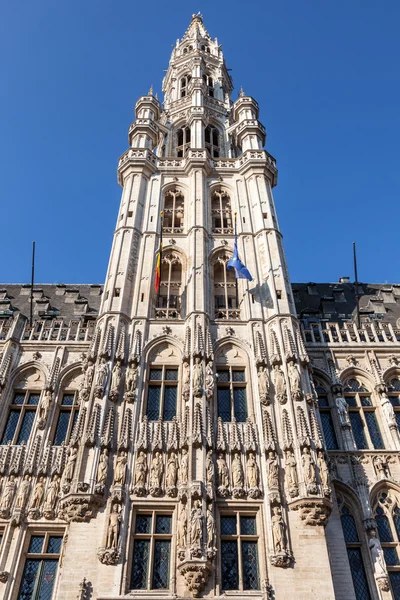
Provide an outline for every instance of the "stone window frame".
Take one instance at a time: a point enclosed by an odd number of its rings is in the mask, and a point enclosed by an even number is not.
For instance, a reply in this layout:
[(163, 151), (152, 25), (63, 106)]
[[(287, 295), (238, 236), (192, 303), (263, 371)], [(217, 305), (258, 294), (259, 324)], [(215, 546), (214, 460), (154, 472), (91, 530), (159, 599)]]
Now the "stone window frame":
[[(181, 319), (183, 311), (182, 304), (182, 293), (184, 286), (183, 278), (185, 261), (181, 253), (170, 248), (162, 249), (161, 261), (160, 290), (156, 297), (155, 316), (158, 319)], [(174, 272), (173, 266), (180, 265), (180, 279), (171, 278)], [(171, 306), (171, 298), (176, 297), (176, 306)], [(168, 267), (168, 274), (165, 278), (165, 271)], [(166, 290), (166, 296), (161, 292)], [(173, 295), (171, 291), (177, 292)], [(166, 298), (166, 302), (164, 302), (163, 298)]]
[[(371, 503), (375, 520), (377, 523), (377, 536), (380, 540), (385, 556), (385, 561), (389, 576), (389, 580), (391, 581), (390, 573), (396, 573), (400, 574), (400, 491), (386, 485), (379, 487), (375, 493)], [(380, 526), (379, 519), (384, 518), (393, 541), (384, 541), (381, 537), (382, 528)], [(390, 556), (397, 557), (397, 564), (390, 564)], [(395, 521), (396, 516), (399, 522), (396, 529)], [(394, 516), (395, 510), (399, 513)]]
[(190, 73), (186, 73), (180, 77), (179, 84), (179, 97), (180, 99), (188, 97), (188, 88), (192, 77)]
[[(235, 305), (238, 303), (237, 280), (233, 269), (227, 270), (226, 265), (232, 257), (232, 250), (223, 248), (214, 253), (211, 260), (212, 286), (213, 291), (212, 300), (212, 307), (214, 320), (241, 320), (240, 307)], [(216, 293), (218, 289), (223, 292), (222, 297), (223, 297), (225, 306), (221, 307), (216, 306), (216, 299), (222, 295)], [(222, 267), (223, 278), (217, 279), (215, 272), (217, 266)]]
[[(156, 423), (161, 418), (163, 419), (165, 396), (165, 387), (173, 387), (175, 384), (177, 388), (176, 401), (176, 408), (174, 416), (178, 418), (180, 412), (181, 380), (182, 374), (180, 365), (176, 361), (170, 363), (162, 362), (164, 363), (151, 362), (147, 367), (145, 390), (145, 400), (144, 404), (143, 415), (148, 416), (148, 411), (149, 389), (151, 385), (156, 385), (161, 388), (160, 395), (159, 415), (157, 419), (148, 419), (149, 422)], [(168, 369), (173, 370), (177, 370), (177, 380), (169, 380), (165, 379), (165, 374)], [(158, 380), (150, 380), (150, 376), (151, 370), (162, 370), (162, 379)], [(169, 422), (172, 420), (164, 421)]]
[[(163, 225), (163, 233), (170, 233), (172, 234), (183, 233), (183, 223), (185, 212), (185, 198), (183, 190), (178, 187), (166, 189), (163, 194), (164, 204), (163, 212), (164, 210)], [(171, 217), (171, 226), (165, 226), (165, 216)], [(172, 199), (172, 207), (167, 206), (169, 197)], [(178, 216), (181, 211), (182, 215)]]
[[(56, 444), (56, 434), (61, 413), (70, 413), (67, 431), (64, 441), (65, 445), (68, 445), (76, 422), (78, 420), (80, 408), (79, 399), (79, 392), (77, 389), (73, 389), (66, 387), (59, 392), (56, 408), (56, 412), (52, 420), (52, 428), (50, 438), (52, 441), (53, 445), (62, 445), (60, 444)], [(64, 405), (62, 404), (64, 396), (70, 396), (74, 395), (74, 401), (72, 405)]]
[[(4, 439), (12, 411), (19, 412), (17, 423), (15, 425), (11, 442), (12, 445), (20, 445), (23, 441), (26, 447), (28, 445), (30, 436), (35, 428), (35, 422), (39, 413), (39, 405), (43, 394), (43, 390), (34, 389), (30, 387), (26, 389), (19, 389), (18, 386), (12, 388), (11, 399), (8, 404), (7, 411), (4, 411), (6, 417), (5, 419), (1, 437), (1, 445), (7, 444), (9, 440)], [(18, 441), (23, 423), (27, 412), (34, 413), (34, 417), (32, 421), (29, 434), (26, 440)], [(38, 400), (36, 404), (29, 404), (29, 400), (31, 396), (39, 396)], [(19, 395), (24, 395), (24, 399), (22, 403), (15, 403), (14, 400)]]
[(191, 131), (190, 127), (186, 125), (183, 125), (175, 130), (175, 148), (176, 156), (180, 158), (184, 157), (187, 151), (190, 147), (191, 139)]
[[(211, 123), (204, 128), (204, 139), (205, 147), (208, 151), (211, 158), (220, 158), (221, 154), (223, 138), (220, 129), (213, 123)], [(209, 138), (209, 141), (206, 139)], [(209, 137), (208, 133), (209, 131)]]
[[(228, 420), (222, 419), (224, 423), (232, 423), (234, 418), (235, 418), (238, 423), (246, 423), (247, 419), (249, 416), (249, 400), (248, 396), (249, 382), (248, 374), (249, 370), (246, 365), (240, 366), (241, 365), (218, 364), (218, 360), (216, 363), (216, 373), (215, 377), (216, 385), (216, 412), (217, 418), (220, 418), (218, 400), (218, 391), (221, 389), (229, 389), (231, 418)], [(246, 418), (238, 420), (235, 413), (235, 402), (234, 393), (235, 389), (244, 389), (246, 396)], [(218, 381), (218, 373), (226, 370), (229, 374), (229, 381)], [(244, 381), (235, 381), (233, 373), (236, 372), (244, 372)]]
[[(349, 407), (349, 418), (351, 423), (354, 439), (358, 450), (374, 450), (385, 449), (385, 441), (383, 433), (383, 429), (380, 417), (380, 413), (374, 392), (370, 390), (371, 386), (365, 379), (357, 374), (354, 373), (349, 375), (343, 383), (343, 395)], [(354, 428), (355, 420), (352, 422), (352, 414), (358, 414), (362, 425), (362, 431), (365, 441), (365, 448), (360, 448), (361, 444), (357, 443), (357, 439)], [(381, 447), (375, 445), (371, 434), (370, 425), (366, 417), (366, 413), (374, 414), (374, 423), (376, 424), (382, 443)], [(353, 402), (349, 404), (348, 398), (353, 398)], [(357, 389), (355, 384), (359, 384)]]
[[(222, 235), (233, 235), (234, 232), (233, 225), (232, 206), (231, 195), (229, 191), (222, 187), (217, 187), (212, 190), (210, 195), (211, 213), (211, 230), (213, 234)], [(220, 219), (220, 227), (216, 227), (216, 219)]]
[[(314, 382), (315, 386), (315, 391), (317, 395), (318, 409), (323, 437), (328, 451), (336, 451), (341, 449), (342, 445), (340, 430), (337, 419), (337, 412), (335, 408), (334, 400), (332, 394), (329, 389), (329, 385), (321, 378), (316, 377)], [(328, 414), (336, 442), (336, 448), (332, 447), (328, 447), (326, 439), (322, 415), (324, 414)], [(320, 397), (326, 397), (327, 403), (320, 403), (319, 401)]]

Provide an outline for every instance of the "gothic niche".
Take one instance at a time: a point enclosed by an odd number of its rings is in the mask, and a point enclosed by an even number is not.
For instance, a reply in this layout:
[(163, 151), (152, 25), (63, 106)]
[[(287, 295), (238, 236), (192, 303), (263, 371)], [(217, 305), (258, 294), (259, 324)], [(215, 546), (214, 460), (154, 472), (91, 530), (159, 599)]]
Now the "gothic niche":
[(164, 202), (163, 227), (163, 233), (167, 233), (171, 234), (176, 233), (183, 233), (184, 205), (184, 196), (181, 190), (175, 188), (169, 190), (165, 193)]

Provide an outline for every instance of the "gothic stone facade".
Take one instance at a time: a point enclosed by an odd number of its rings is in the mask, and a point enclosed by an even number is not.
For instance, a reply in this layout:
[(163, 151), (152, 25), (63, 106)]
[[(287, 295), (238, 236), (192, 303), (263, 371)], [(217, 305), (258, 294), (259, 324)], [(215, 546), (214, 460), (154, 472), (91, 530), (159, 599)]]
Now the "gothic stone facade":
[[(232, 83), (218, 41), (210, 38), (199, 15), (194, 15), (185, 36), (175, 44), (163, 85), (164, 105), (151, 92), (137, 101), (127, 150), (119, 160), (118, 177), (123, 190), (105, 286), (37, 285), (33, 291), (33, 325), (29, 325), (30, 286), (5, 285), (1, 290), (0, 375), (1, 404), (0, 425), (0, 597), (5, 599), (114, 600), (121, 598), (234, 597), (310, 600), (387, 600), (400, 597), (399, 537), (400, 533), (400, 333), (397, 327), (400, 287), (364, 285), (357, 292), (345, 278), (337, 284), (290, 284), (272, 193), (277, 181), (276, 160), (264, 150), (265, 136), (256, 101), (241, 90), (235, 103), (231, 101)], [(239, 254), (255, 280), (237, 280), (225, 267), (233, 251), (235, 213), (237, 220)], [(163, 232), (160, 291), (154, 292), (155, 259)], [(355, 292), (360, 293), (361, 327), (355, 325)]]

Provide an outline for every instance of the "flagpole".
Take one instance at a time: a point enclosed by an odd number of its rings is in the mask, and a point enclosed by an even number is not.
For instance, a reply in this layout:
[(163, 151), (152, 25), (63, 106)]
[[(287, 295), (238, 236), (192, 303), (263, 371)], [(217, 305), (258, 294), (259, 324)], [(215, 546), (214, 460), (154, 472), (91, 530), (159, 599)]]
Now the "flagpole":
[[(236, 303), (236, 310), (240, 309), (239, 308), (239, 303), (238, 284), (238, 279), (239, 278), (235, 277), (235, 283)], [(234, 213), (235, 225), (235, 234), (236, 244), (237, 242), (237, 212)]]
[(30, 325), (32, 328), (33, 318), (33, 293), (34, 281), (35, 259), (35, 241), (33, 241), (32, 244), (32, 259), (31, 276), (31, 280), (30, 301)]
[(156, 304), (156, 308), (159, 308), (159, 302), (161, 283), (161, 278), (162, 258), (162, 243), (163, 223), (163, 211), (161, 211), (160, 214), (161, 227), (160, 232), (159, 252), (160, 276), (160, 280), (157, 292)]
[(357, 319), (358, 329), (362, 328), (361, 327), (360, 318), (359, 295), (358, 277), (357, 270), (357, 265), (356, 248), (356, 244), (357, 243), (353, 242), (353, 249), (354, 271), (355, 281), (356, 297)]

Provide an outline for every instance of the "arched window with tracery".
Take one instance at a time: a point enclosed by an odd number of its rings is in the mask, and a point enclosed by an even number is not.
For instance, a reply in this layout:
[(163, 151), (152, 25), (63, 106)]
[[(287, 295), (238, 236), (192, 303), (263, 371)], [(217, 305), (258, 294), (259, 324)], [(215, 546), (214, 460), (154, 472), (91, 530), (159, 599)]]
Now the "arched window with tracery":
[(212, 191), (211, 202), (212, 228), (212, 232), (216, 234), (232, 234), (233, 232), (232, 214), (230, 197), (227, 191), (222, 188)]
[(180, 256), (177, 252), (167, 251), (162, 255), (161, 268), (161, 273), (160, 288), (156, 310), (156, 318), (169, 319), (177, 319), (181, 317), (182, 264)]
[(191, 75), (187, 75), (183, 77), (182, 77), (180, 81), (180, 97), (183, 98), (187, 96), (188, 94), (188, 87), (191, 80)]
[(344, 389), (344, 396), (349, 407), (349, 418), (351, 423), (353, 434), (357, 449), (365, 449), (369, 448), (382, 449), (384, 445), (376, 414), (376, 407), (374, 404), (371, 392), (367, 389), (363, 383), (354, 378), (347, 380)]
[(397, 424), (400, 431), (400, 381), (398, 377), (393, 377), (390, 381), (387, 387), (389, 399), (393, 407)]
[(191, 132), (189, 127), (184, 127), (186, 128), (181, 128), (177, 130), (176, 135), (176, 151), (177, 157), (183, 157), (186, 151), (190, 148)]
[(184, 204), (184, 196), (181, 190), (177, 189), (171, 189), (166, 192), (164, 202), (163, 229), (163, 233), (183, 233)]
[(357, 526), (356, 520), (349, 505), (345, 501), (341, 495), (337, 493), (337, 498), (343, 532), (354, 589), (356, 600), (371, 600), (371, 596), (370, 592), (364, 564), (362, 542), (362, 537), (364, 534), (361, 528)]
[(316, 382), (316, 391), (318, 398), (318, 404), (324, 438), (327, 449), (333, 450), (338, 448), (338, 444), (332, 416), (332, 412), (329, 400), (329, 395), (322, 383)]
[(374, 503), (374, 515), (377, 525), (378, 535), (384, 554), (386, 564), (393, 593), (393, 598), (396, 600), (400, 599), (400, 495), (391, 489), (384, 489), (378, 493)]
[(206, 87), (206, 92), (208, 96), (213, 97), (214, 97), (214, 83), (212, 77), (206, 74), (203, 75), (203, 80)]
[(219, 142), (220, 136), (219, 132), (217, 128), (209, 125), (205, 130), (205, 146), (209, 153), (212, 158), (219, 158), (220, 154), (220, 147)]
[(215, 319), (240, 319), (240, 311), (238, 307), (237, 286), (234, 269), (227, 270), (226, 266), (231, 257), (231, 253), (221, 252), (214, 258), (213, 265), (214, 287), (214, 313)]
[(78, 393), (81, 375), (74, 372), (64, 378), (61, 384), (61, 389), (58, 396), (55, 418), (53, 424), (53, 444), (58, 446), (62, 444), (68, 445), (78, 419), (79, 411), (79, 402)]

